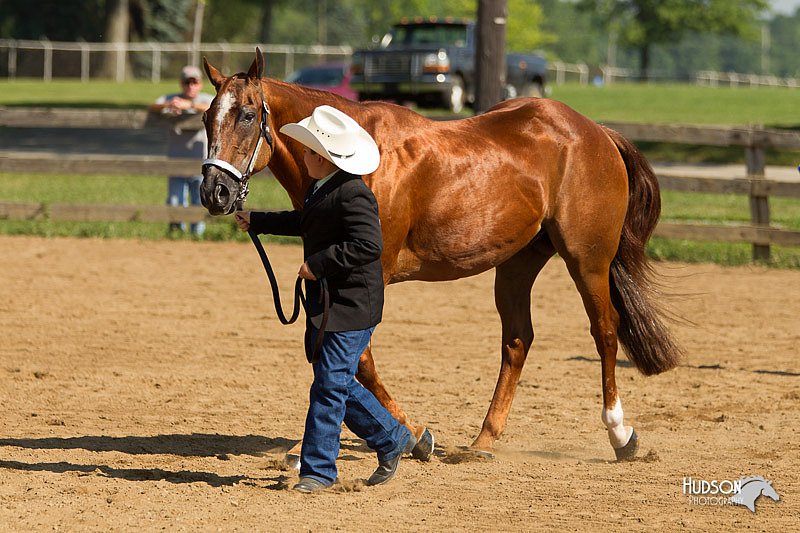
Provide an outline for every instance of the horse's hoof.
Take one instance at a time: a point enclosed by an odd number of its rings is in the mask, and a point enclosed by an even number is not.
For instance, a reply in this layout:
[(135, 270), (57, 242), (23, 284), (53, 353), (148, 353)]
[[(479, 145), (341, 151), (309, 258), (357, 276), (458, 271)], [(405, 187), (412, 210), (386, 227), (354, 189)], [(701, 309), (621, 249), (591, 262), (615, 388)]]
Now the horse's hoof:
[(630, 438), (626, 445), (620, 448), (614, 448), (615, 454), (618, 461), (629, 461), (634, 459), (637, 453), (638, 449), (638, 437), (634, 429)]
[(472, 448), (468, 448), (469, 452), (473, 454), (477, 459), (484, 460), (494, 460), (496, 457), (492, 451)]
[(284, 459), (285, 465), (288, 470), (300, 470), (300, 456), (295, 454), (287, 453)]
[(413, 458), (422, 461), (430, 461), (432, 455), (434, 450), (434, 435), (426, 428), (418, 440), (411, 453)]

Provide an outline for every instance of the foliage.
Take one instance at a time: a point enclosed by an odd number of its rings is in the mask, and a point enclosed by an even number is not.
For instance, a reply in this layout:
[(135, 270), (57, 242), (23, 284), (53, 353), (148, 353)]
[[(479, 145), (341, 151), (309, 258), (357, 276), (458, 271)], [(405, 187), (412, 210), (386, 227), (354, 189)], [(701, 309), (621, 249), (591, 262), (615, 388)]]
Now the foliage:
[(164, 42), (185, 40), (185, 32), (191, 29), (193, 11), (193, 0), (147, 0), (142, 2), (143, 14), (143, 37), (150, 40)]
[[(50, 40), (73, 41), (77, 40), (102, 41), (109, 9), (114, 4), (114, 0), (87, 0), (67, 2), (60, 0), (3, 0), (0, 4), (0, 37), (22, 39), (35, 39), (46, 38)], [(129, 7), (132, 33), (141, 40), (176, 41), (183, 40), (183, 32), (190, 27), (193, 0), (129, 0)]]
[(65, 2), (61, 0), (3, 0), (0, 4), (0, 37), (22, 39), (39, 39), (45, 37), (51, 40), (70, 40), (83, 39), (89, 41), (98, 41), (104, 25), (104, 0), (87, 0), (80, 2)]
[(556, 40), (555, 35), (544, 32), (542, 28), (544, 21), (544, 16), (542, 8), (538, 3), (527, 0), (508, 0), (508, 23), (506, 36), (507, 50), (521, 52), (532, 51)]
[(793, 16), (779, 15), (770, 22), (769, 27), (771, 44), (770, 51), (770, 71), (779, 76), (800, 77), (800, 56), (797, 52), (797, 45), (800, 41), (800, 8), (798, 8)]
[[(394, 23), (405, 17), (448, 17), (476, 19), (477, 0), (399, 0), (391, 2), (376, 2), (372, 0), (298, 0), (294, 2), (225, 2), (214, 0), (209, 3), (208, 16), (204, 33), (204, 40), (227, 40), (237, 42), (254, 42), (254, 35), (259, 35), (257, 26), (266, 10), (272, 9), (272, 27), (268, 33), (271, 43), (316, 44), (344, 44), (356, 47), (364, 47), (378, 42)], [(509, 13), (507, 33), (507, 49), (525, 51), (539, 47), (555, 38), (540, 31), (544, 13), (538, 3), (530, 0), (507, 0)], [(297, 27), (307, 30), (298, 32)]]
[(678, 40), (690, 31), (699, 31), (715, 33), (726, 33), (754, 37), (756, 19), (768, 6), (766, 0), (579, 0), (578, 4), (581, 9), (594, 11), (603, 24), (615, 26), (622, 43), (635, 47)]
[(591, 13), (579, 10), (573, 3), (560, 0), (538, 0), (543, 14), (542, 30), (547, 37), (547, 45), (545, 50), (550, 58), (573, 63), (581, 62), (593, 65), (603, 64), (605, 57), (607, 45), (605, 32), (598, 26)]
[(579, 9), (593, 12), (602, 25), (617, 35), (622, 45), (638, 49), (640, 56), (640, 66), (642, 77), (647, 78), (651, 47), (656, 44), (679, 41), (689, 31), (754, 37), (757, 18), (768, 6), (766, 0), (578, 0)]

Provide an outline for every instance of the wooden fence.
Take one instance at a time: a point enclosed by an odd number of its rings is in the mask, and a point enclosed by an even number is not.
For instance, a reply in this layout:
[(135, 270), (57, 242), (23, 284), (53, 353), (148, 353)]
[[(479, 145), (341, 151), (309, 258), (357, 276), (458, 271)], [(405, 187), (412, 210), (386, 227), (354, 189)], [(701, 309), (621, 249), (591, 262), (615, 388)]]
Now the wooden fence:
[(753, 243), (753, 259), (758, 260), (768, 260), (770, 255), (770, 244), (789, 245), (800, 245), (800, 232), (775, 228), (770, 225), (769, 196), (780, 196), (800, 198), (800, 182), (768, 180), (765, 171), (765, 149), (800, 150), (800, 132), (773, 130), (753, 126), (748, 127), (667, 125), (658, 125), (631, 123), (609, 123), (605, 124), (635, 141), (650, 141), (700, 145), (725, 146), (741, 146), (745, 150), (746, 170), (745, 177), (740, 179), (707, 177), (690, 175), (667, 175), (660, 173), (658, 177), (661, 188), (669, 190), (721, 193), (740, 193), (749, 195), (751, 224), (734, 226), (720, 225), (660, 223), (655, 234), (667, 238), (712, 241), (747, 242)]
[[(662, 189), (685, 191), (745, 194), (749, 196), (751, 216), (750, 225), (722, 225), (659, 223), (655, 235), (666, 238), (707, 241), (752, 242), (754, 259), (764, 260), (769, 258), (771, 244), (800, 246), (800, 232), (776, 228), (770, 225), (769, 197), (774, 196), (800, 198), (800, 181), (778, 181), (768, 179), (765, 173), (765, 149), (800, 150), (800, 132), (773, 130), (755, 127), (664, 125), (629, 123), (605, 123), (632, 140), (722, 146), (741, 146), (745, 151), (747, 165), (743, 178), (720, 178), (659, 172), (658, 176)], [(199, 161), (157, 157), (10, 152), (0, 150), (0, 172), (11, 172), (148, 175), (195, 174), (199, 171)], [(176, 127), (195, 130), (201, 126), (199, 117), (162, 118), (141, 110), (109, 110), (0, 107), (0, 126), (40, 128), (93, 128), (130, 129)], [(0, 219), (34, 219), (48, 217), (55, 220), (131, 220), (161, 222), (181, 220), (191, 222), (209, 218), (204, 209), (151, 206), (28, 204), (0, 202)]]

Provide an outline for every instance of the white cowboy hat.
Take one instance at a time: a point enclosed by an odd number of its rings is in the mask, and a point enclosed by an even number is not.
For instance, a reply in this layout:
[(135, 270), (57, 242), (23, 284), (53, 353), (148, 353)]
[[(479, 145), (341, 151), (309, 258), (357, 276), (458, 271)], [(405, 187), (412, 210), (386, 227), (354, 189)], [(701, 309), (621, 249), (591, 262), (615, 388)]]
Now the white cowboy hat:
[(356, 121), (341, 111), (328, 105), (323, 105), (314, 109), (313, 114), (297, 123), (289, 123), (280, 128), (280, 132), (298, 141), (308, 148), (329, 160), (342, 170), (355, 175), (365, 175), (374, 172), (380, 163), (380, 154), (376, 142)]

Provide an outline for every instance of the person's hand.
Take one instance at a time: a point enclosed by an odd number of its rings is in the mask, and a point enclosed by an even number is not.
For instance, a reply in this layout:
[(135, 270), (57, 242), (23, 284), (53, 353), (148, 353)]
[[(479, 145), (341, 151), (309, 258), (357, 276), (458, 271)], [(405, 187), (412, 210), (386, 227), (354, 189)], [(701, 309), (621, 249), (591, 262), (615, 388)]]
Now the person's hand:
[(185, 99), (180, 97), (176, 97), (170, 100), (171, 107), (178, 113), (192, 108), (192, 104), (191, 100)]
[(312, 281), (317, 279), (315, 275), (311, 271), (309, 267), (307, 262), (300, 267), (300, 269), (297, 275), (301, 278), (308, 280), (312, 280)]
[(248, 231), (250, 228), (250, 217), (251, 211), (240, 211), (235, 213), (235, 217), (234, 218), (236, 223), (242, 231)]

